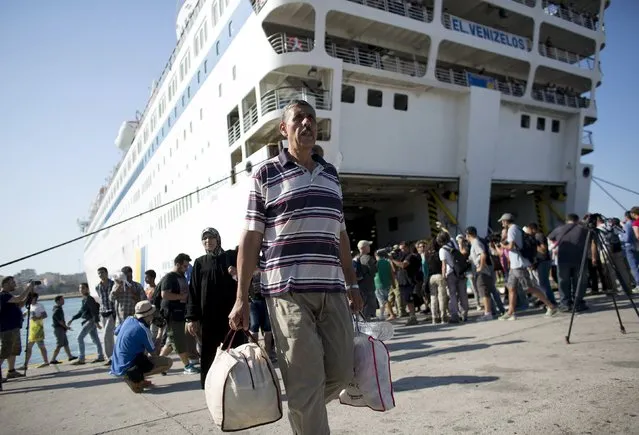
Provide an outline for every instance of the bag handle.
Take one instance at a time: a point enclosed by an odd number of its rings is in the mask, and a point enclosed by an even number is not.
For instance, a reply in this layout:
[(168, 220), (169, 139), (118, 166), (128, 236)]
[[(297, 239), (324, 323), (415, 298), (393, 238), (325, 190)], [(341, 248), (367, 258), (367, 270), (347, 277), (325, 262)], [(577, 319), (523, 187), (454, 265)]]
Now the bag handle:
[(355, 324), (355, 331), (357, 332), (361, 332), (359, 328), (359, 324), (360, 322), (359, 317), (361, 317), (361, 323), (366, 323), (366, 321), (362, 311), (360, 311), (358, 312), (353, 314), (353, 316)]
[[(226, 353), (231, 349), (234, 338), (238, 331), (236, 330), (230, 329), (223, 341), (221, 346)], [(258, 346), (262, 350), (264, 354), (267, 354), (265, 350), (253, 336), (253, 335), (246, 330), (242, 329), (242, 331), (249, 341)], [(228, 340), (225, 350), (224, 347)], [(230, 336), (230, 341), (229, 339)]]
[[(228, 332), (221, 344), (222, 349), (226, 352), (230, 350), (237, 331), (230, 328)], [(225, 343), (226, 343), (228, 342), (226, 349), (224, 349)]]

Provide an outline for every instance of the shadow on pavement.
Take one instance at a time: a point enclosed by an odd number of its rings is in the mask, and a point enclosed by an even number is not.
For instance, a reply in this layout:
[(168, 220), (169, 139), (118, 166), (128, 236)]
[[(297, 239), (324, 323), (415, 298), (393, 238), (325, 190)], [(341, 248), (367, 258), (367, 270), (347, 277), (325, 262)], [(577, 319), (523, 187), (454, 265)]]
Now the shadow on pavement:
[(498, 381), (500, 377), (492, 376), (442, 376), (440, 377), (416, 376), (414, 377), (406, 377), (393, 382), (393, 388), (395, 392), (417, 390), (454, 384), (475, 384)]
[(391, 356), (391, 362), (406, 361), (429, 356), (451, 353), (456, 353), (477, 350), (485, 349), (489, 347), (522, 343), (526, 342), (523, 340), (512, 340), (510, 341), (502, 342), (491, 344), (480, 343), (474, 344), (469, 344), (457, 346), (453, 346), (440, 349), (436, 349), (432, 351), (420, 352), (411, 352), (404, 354), (395, 356)]
[(437, 338), (399, 342), (392, 341), (387, 343), (385, 343), (388, 350), (391, 351), (407, 350), (424, 349), (432, 347), (429, 343), (453, 341), (471, 340), (477, 337), (440, 337)]
[(18, 394), (52, 390), (56, 390), (68, 388), (73, 389), (96, 387), (103, 385), (122, 382), (116, 378), (110, 377), (109, 378), (65, 383), (57, 383), (53, 385), (45, 386), (40, 386), (11, 388), (10, 385), (8, 390), (3, 383), (4, 391), (0, 395)]

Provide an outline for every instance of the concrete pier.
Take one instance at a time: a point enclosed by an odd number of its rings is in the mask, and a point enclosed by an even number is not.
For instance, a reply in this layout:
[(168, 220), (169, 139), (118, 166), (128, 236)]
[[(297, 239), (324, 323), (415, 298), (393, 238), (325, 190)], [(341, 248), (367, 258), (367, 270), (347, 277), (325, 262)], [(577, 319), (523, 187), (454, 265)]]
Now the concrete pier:
[[(564, 342), (570, 316), (565, 313), (546, 319), (540, 310), (534, 310), (519, 317), (517, 321), (469, 322), (465, 324), (435, 326), (423, 323), (411, 327), (397, 326), (395, 338), (387, 343), (391, 354), (396, 403), (396, 408), (386, 413), (349, 407), (333, 402), (328, 407), (333, 434), (455, 434), (639, 434), (639, 320), (625, 297), (620, 300), (621, 315), (627, 330), (627, 335), (620, 334), (618, 320), (608, 297), (598, 296), (587, 300), (592, 309), (576, 317), (570, 346)], [(197, 376), (183, 375), (178, 361), (168, 375), (150, 378), (157, 386), (141, 395), (134, 394), (120, 379), (109, 376), (105, 367), (61, 365), (42, 369), (29, 369), (27, 378), (7, 381), (0, 396), (0, 420), (3, 434), (171, 434), (221, 433), (212, 422)], [(258, 434), (291, 434), (286, 415), (279, 422), (243, 433)]]

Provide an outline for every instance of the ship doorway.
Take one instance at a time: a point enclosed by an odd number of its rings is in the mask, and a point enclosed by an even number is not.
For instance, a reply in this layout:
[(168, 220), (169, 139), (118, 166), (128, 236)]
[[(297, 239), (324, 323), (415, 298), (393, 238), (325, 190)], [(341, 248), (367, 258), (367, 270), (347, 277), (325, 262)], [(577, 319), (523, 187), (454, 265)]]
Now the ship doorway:
[(377, 238), (376, 219), (376, 210), (367, 208), (358, 209), (358, 213), (351, 212), (345, 215), (347, 231), (349, 236), (351, 251), (354, 256), (358, 252), (357, 243), (361, 240), (372, 241), (371, 253), (380, 248)]
[(513, 213), (518, 225), (522, 227), (535, 222), (545, 235), (558, 226), (562, 224), (566, 213), (565, 204), (565, 184), (517, 183), (493, 182), (491, 189), (491, 197), (488, 227), (499, 235), (501, 228), (497, 221), (503, 213)]
[[(352, 251), (356, 253), (358, 240), (368, 240), (373, 242), (373, 249), (385, 248), (403, 241), (411, 242), (430, 237), (432, 233), (431, 228), (437, 221), (447, 222), (444, 211), (454, 218), (457, 206), (456, 201), (449, 201), (444, 198), (443, 192), (456, 190), (457, 181), (417, 177), (381, 176), (346, 174), (341, 173), (340, 178), (342, 185), (344, 213)], [(438, 196), (438, 202), (432, 200), (432, 192)]]

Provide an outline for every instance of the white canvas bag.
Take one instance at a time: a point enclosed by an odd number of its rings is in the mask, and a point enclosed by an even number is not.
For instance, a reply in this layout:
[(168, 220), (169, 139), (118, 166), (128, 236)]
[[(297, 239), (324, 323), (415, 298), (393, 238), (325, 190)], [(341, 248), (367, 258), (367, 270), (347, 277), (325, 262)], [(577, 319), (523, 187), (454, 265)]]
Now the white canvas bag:
[[(244, 430), (278, 421), (283, 415), (282, 411), (281, 392), (277, 375), (266, 352), (247, 334), (252, 342), (241, 345), (234, 349), (230, 348), (235, 332), (231, 335), (230, 331), (227, 337), (217, 350), (215, 358), (207, 374), (205, 382), (205, 395), (208, 408), (216, 425), (224, 432)], [(228, 340), (229, 346), (225, 351), (224, 346)]]
[(395, 407), (390, 367), (390, 358), (388, 350), (383, 342), (356, 330), (354, 341), (354, 378), (347, 388), (340, 393), (339, 398), (341, 404), (359, 407), (366, 407), (378, 411), (389, 411)]

